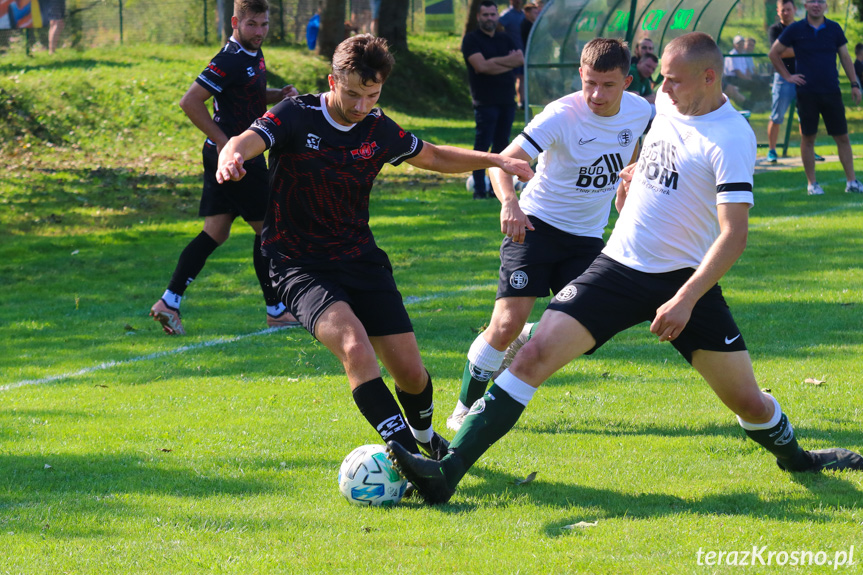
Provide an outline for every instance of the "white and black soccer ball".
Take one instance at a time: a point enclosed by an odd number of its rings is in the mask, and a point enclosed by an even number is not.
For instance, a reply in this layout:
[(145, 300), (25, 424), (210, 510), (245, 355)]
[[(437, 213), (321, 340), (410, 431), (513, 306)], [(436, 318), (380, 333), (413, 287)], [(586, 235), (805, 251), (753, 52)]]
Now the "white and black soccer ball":
[(398, 474), (387, 457), (385, 447), (381, 445), (363, 445), (350, 452), (345, 458), (341, 465), (338, 478), (339, 488), (344, 497), (353, 504), (369, 506), (384, 506), (395, 505), (402, 499), (408, 482)]

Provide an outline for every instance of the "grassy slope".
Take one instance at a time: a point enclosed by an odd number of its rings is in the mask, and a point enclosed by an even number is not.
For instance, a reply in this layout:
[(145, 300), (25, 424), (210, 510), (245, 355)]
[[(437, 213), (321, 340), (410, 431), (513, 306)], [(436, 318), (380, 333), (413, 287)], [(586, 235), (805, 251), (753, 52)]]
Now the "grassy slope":
[[(653, 573), (724, 572), (696, 565), (696, 551), (747, 549), (841, 551), (859, 543), (861, 477), (851, 474), (789, 478), (744, 435), (686, 363), (639, 327), (619, 336), (596, 356), (574, 362), (548, 381), (515, 429), (473, 469), (450, 506), (428, 510), (412, 502), (388, 511), (351, 508), (337, 494), (334, 477), (341, 458), (357, 444), (379, 441), (354, 409), (338, 363), (303, 331), (262, 333), (263, 311), (248, 256), (251, 235), (241, 226), (208, 265), (184, 304), (189, 338), (165, 338), (145, 313), (173, 268), (179, 248), (201, 227), (196, 215), (200, 139), (175, 104), (212, 50), (160, 48), (156, 62), (129, 47), (117, 51), (0, 61), (2, 98), (43, 126), (11, 144), (5, 131), (3, 155), (11, 167), (0, 180), (0, 386), (88, 369), (76, 376), (0, 392), (0, 572), (155, 573), (250, 572), (561, 573)], [(860, 430), (863, 275), (859, 259), (863, 221), (859, 199), (841, 194), (841, 169), (832, 163), (818, 168), (828, 194), (820, 199), (800, 195), (800, 170), (758, 177), (749, 249), (722, 284), (753, 354), (759, 382), (777, 395), (808, 446), (863, 448)], [(496, 275), (498, 236), (494, 205), (467, 200), (460, 178), (441, 178), (405, 167), (386, 172), (373, 197), (373, 226), (380, 244), (389, 251), (428, 366), (436, 381), (439, 429), (456, 396), (465, 348), (488, 318)], [(425, 119), (396, 106), (397, 120), (431, 140), (467, 144), (473, 136), (469, 112)], [(313, 89), (326, 68), (298, 50), (268, 50), (269, 68), (304, 89)], [(517, 488), (512, 481), (538, 470), (537, 481)], [(598, 522), (596, 528), (562, 529), (579, 521)], [(747, 573), (776, 572), (776, 566), (747, 569)], [(803, 383), (807, 376), (827, 381), (819, 386)]]

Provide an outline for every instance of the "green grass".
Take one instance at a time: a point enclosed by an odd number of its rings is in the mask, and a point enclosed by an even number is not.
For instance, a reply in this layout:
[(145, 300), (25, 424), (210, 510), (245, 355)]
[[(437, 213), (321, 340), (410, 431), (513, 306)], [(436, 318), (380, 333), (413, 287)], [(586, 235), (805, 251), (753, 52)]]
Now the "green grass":
[[(166, 50), (158, 67), (130, 48), (87, 56), (89, 69), (38, 62), (0, 61), (0, 87), (31, 115), (44, 114), (48, 136), (19, 129), (2, 148), (8, 169), (0, 180), (0, 563), (0, 573), (206, 573), (737, 573), (741, 567), (699, 566), (697, 551), (741, 551), (763, 546), (773, 551), (845, 552), (854, 544), (857, 568), (838, 567), (836, 573), (859, 570), (862, 476), (850, 473), (790, 477), (744, 435), (733, 418), (684, 360), (640, 326), (619, 335), (594, 356), (575, 361), (546, 382), (514, 429), (473, 468), (449, 505), (429, 509), (411, 500), (389, 510), (350, 507), (337, 492), (336, 475), (340, 461), (354, 446), (381, 441), (357, 412), (338, 362), (303, 330), (266, 332), (261, 298), (250, 263), (251, 231), (239, 224), (190, 290), (183, 307), (187, 338), (168, 338), (146, 312), (163, 290), (182, 247), (201, 229), (197, 213), (200, 137), (181, 116), (176, 101), (211, 53), (200, 48)], [(862, 451), (863, 327), (863, 200), (844, 194), (841, 167), (830, 163), (817, 166), (826, 196), (809, 198), (801, 169), (757, 176), (749, 247), (721, 284), (752, 352), (758, 382), (778, 396), (806, 447), (842, 446)], [(440, 430), (457, 394), (466, 349), (490, 315), (497, 274), (498, 212), (493, 204), (469, 201), (462, 179), (442, 177), (406, 167), (387, 170), (372, 195), (372, 229), (390, 256), (436, 390), (435, 426)], [(430, 140), (468, 145), (473, 135), (469, 115), (428, 119), (396, 107), (396, 120)], [(115, 130), (130, 99), (142, 102), (128, 131)], [(778, 573), (776, 565), (745, 568), (746, 573)], [(278, 70), (279, 49), (268, 51), (269, 68)], [(797, 569), (802, 573), (835, 571), (827, 565)], [(537, 480), (517, 487), (513, 482), (535, 471)], [(564, 529), (581, 521), (597, 523), (592, 527)], [(60, 92), (77, 93), (63, 104)]]

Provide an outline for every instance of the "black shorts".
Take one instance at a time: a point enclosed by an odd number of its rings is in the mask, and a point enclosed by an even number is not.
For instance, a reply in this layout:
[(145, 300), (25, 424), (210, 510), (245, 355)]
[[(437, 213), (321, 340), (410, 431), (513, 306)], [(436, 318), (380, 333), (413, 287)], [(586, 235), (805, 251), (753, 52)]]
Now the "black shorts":
[(844, 104), (842, 100), (841, 92), (823, 93), (810, 93), (797, 91), (797, 108), (801, 133), (805, 135), (813, 135), (818, 132), (819, 122), (819, 116), (823, 117), (827, 133), (832, 136), (840, 136), (848, 133)]
[(392, 268), (386, 253), (377, 248), (372, 252), (352, 261), (321, 261), (312, 263), (270, 262), (270, 276), (280, 298), (306, 329), (314, 336), (316, 323), (325, 310), (331, 305), (339, 301), (349, 304), (370, 337), (413, 332), (413, 328), (392, 274)]
[[(599, 255), (587, 271), (555, 296), (548, 305), (548, 309), (564, 312), (579, 321), (594, 337), (596, 345), (586, 353), (591, 354), (616, 334), (634, 325), (654, 319), (658, 308), (672, 298), (693, 273), (693, 268), (658, 274), (649, 274), (631, 269), (604, 255)], [(746, 350), (745, 343), (717, 284), (712, 287), (696, 304), (686, 328), (670, 343), (691, 363), (693, 351), (700, 349), (726, 352)]]
[(248, 171), (241, 181), (229, 181), (222, 184), (218, 183), (215, 176), (218, 163), (218, 154), (214, 145), (206, 141), (202, 150), (204, 173), (203, 188), (198, 215), (202, 217), (226, 214), (238, 215), (248, 222), (262, 221), (265, 215), (269, 198), (269, 180), (266, 162), (262, 156), (246, 162), (243, 167)]
[(49, 21), (64, 20), (66, 9), (66, 0), (44, 0), (40, 3), (42, 6), (42, 15), (43, 19)]
[(507, 237), (503, 240), (500, 250), (501, 262), (497, 298), (510, 297), (545, 297), (552, 293), (557, 293), (572, 280), (582, 274), (605, 246), (602, 239), (574, 235), (560, 230), (532, 216), (528, 217), (536, 230), (526, 232), (525, 241), (520, 244)]

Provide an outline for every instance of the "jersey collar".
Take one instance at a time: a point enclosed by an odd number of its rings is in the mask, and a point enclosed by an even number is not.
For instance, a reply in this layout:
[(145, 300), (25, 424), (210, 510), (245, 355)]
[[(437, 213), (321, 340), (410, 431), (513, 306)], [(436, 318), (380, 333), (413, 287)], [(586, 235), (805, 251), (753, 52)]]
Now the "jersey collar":
[(253, 57), (257, 56), (257, 52), (251, 52), (247, 50), (232, 36), (229, 39), (230, 42), (234, 42), (237, 46), (239, 50)]
[(341, 131), (346, 132), (350, 131), (356, 124), (352, 124), (348, 126), (343, 125), (335, 121), (330, 115), (328, 111), (326, 99), (326, 95), (331, 92), (323, 93), (320, 95), (321, 100), (321, 109), (325, 118), (330, 125), (337, 129)]

